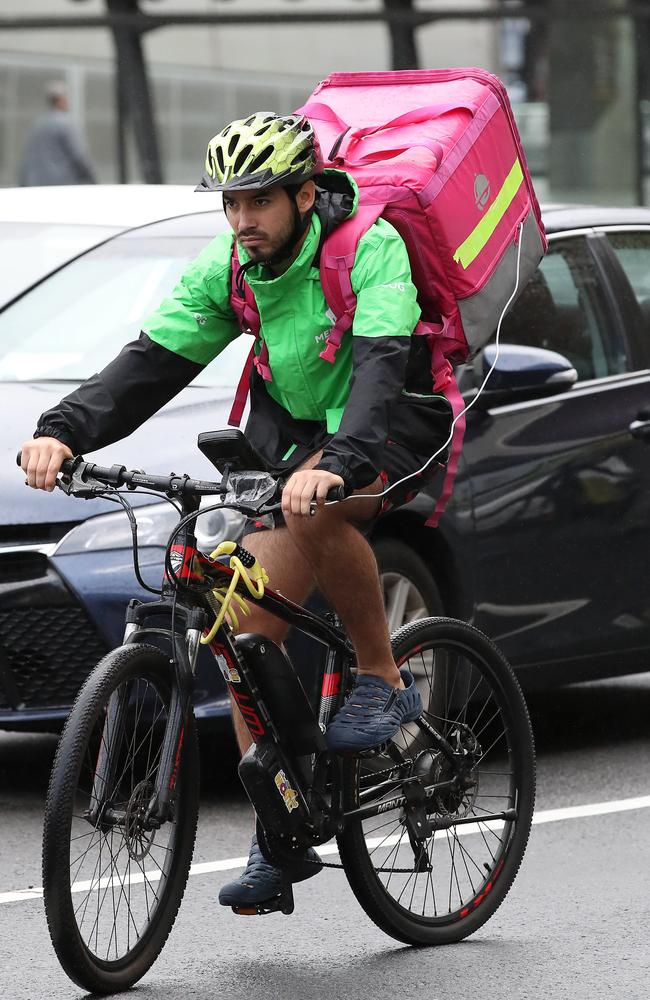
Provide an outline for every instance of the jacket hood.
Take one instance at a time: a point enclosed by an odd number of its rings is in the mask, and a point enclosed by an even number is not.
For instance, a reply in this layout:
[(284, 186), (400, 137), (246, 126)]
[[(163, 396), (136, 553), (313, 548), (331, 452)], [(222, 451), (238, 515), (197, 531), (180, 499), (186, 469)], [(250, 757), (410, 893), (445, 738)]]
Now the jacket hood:
[(317, 192), (315, 210), (321, 223), (321, 244), (336, 227), (356, 213), (359, 200), (359, 191), (356, 183), (352, 177), (344, 171), (328, 168), (316, 180)]

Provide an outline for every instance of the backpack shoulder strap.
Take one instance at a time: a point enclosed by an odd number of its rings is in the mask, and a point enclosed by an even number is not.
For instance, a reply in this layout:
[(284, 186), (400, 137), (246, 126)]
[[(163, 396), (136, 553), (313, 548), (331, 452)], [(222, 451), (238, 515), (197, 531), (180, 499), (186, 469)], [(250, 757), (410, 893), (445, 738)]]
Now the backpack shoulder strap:
[[(233, 242), (231, 265), (231, 285), (230, 304), (237, 318), (241, 331), (253, 336), (256, 342), (260, 337), (260, 318), (253, 292), (247, 282), (243, 283), (244, 295), (242, 296), (237, 287), (236, 279), (239, 268), (239, 261), (236, 238)], [(249, 392), (251, 371), (254, 366), (265, 381), (272, 381), (272, 376), (268, 356), (267, 344), (263, 342), (258, 356), (255, 355), (255, 343), (253, 343), (241, 375), (228, 421), (229, 425), (239, 427), (241, 422)]]
[(351, 272), (353, 268), (360, 239), (377, 220), (385, 207), (382, 203), (375, 205), (361, 205), (353, 216), (345, 221), (328, 235), (320, 251), (320, 274), (321, 284), (326, 301), (335, 318), (335, 322), (327, 337), (325, 348), (318, 356), (333, 364), (344, 333), (352, 326), (357, 300), (351, 284)]

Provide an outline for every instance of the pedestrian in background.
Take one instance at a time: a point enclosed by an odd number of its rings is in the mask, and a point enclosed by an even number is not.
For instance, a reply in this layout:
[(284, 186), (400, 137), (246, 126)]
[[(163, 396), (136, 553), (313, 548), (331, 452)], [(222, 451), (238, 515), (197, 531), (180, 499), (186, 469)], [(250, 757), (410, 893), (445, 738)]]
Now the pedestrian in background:
[(49, 84), (46, 89), (46, 94), (49, 110), (37, 120), (30, 130), (26, 139), (19, 181), (20, 186), (90, 184), (96, 181), (94, 169), (70, 112), (67, 90), (63, 82), (57, 81)]

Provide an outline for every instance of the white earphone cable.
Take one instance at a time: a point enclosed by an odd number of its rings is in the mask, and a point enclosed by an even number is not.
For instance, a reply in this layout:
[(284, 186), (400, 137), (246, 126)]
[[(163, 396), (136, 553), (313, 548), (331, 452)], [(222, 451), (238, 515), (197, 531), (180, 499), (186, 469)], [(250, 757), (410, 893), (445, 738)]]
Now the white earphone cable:
[[(518, 245), (515, 286), (501, 313), (496, 330), (495, 339), (496, 353), (492, 364), (475, 395), (463, 409), (452, 421), (448, 438), (444, 443), (427, 461), (420, 469), (389, 485), (387, 489), (377, 494), (363, 494), (363, 499), (379, 499), (384, 497), (398, 486), (412, 478), (421, 475), (429, 466), (447, 447), (452, 441), (455, 427), (458, 422), (471, 408), (477, 401), (496, 366), (499, 358), (499, 341), (502, 322), (519, 289), (521, 256), (523, 240), (523, 221), (518, 228)], [(353, 494), (341, 501), (329, 501), (325, 504), (340, 503), (353, 498)]]

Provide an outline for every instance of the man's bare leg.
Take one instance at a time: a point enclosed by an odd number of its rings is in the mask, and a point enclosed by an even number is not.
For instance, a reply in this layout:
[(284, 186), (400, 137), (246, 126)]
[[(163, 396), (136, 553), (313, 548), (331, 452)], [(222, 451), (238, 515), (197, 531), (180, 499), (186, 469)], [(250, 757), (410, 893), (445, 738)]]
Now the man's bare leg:
[[(379, 479), (343, 503), (319, 509), (313, 518), (284, 514), (290, 535), (312, 570), (321, 591), (339, 614), (357, 654), (358, 671), (379, 677), (395, 687), (403, 687), (402, 679), (393, 659), (377, 564), (370, 545), (353, 523), (372, 519), (377, 514), (381, 501), (377, 499), (364, 499), (364, 494), (380, 494), (383, 482)], [(317, 454), (304, 466), (313, 467), (321, 458)]]
[[(312, 568), (292, 540), (286, 527), (281, 527), (245, 536), (241, 544), (256, 557), (270, 576), (270, 587), (296, 603), (304, 603), (313, 587), (314, 581)], [(240, 632), (258, 632), (281, 646), (289, 629), (288, 624), (265, 611), (249, 599), (248, 604), (251, 610), (250, 616), (240, 616)], [(244, 754), (252, 742), (251, 736), (238, 708), (231, 699), (233, 724), (240, 753)]]

